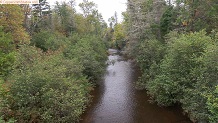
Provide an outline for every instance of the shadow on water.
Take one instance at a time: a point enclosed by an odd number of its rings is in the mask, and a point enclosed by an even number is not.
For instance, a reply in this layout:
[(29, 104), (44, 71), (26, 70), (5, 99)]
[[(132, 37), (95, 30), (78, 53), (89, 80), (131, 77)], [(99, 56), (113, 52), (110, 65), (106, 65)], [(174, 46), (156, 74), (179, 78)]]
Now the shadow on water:
[(187, 117), (182, 115), (182, 110), (178, 107), (172, 107), (168, 108), (160, 107), (155, 104), (148, 103), (149, 98), (146, 94), (146, 91), (142, 90), (136, 90), (134, 87), (134, 83), (137, 79), (140, 74), (133, 62), (124, 58), (124, 57), (119, 55), (116, 50), (111, 49), (109, 50), (108, 63), (107, 71), (105, 74), (104, 78), (95, 89), (92, 93), (93, 97), (94, 95), (93, 101), (87, 111), (82, 115), (80, 123), (192, 123)]

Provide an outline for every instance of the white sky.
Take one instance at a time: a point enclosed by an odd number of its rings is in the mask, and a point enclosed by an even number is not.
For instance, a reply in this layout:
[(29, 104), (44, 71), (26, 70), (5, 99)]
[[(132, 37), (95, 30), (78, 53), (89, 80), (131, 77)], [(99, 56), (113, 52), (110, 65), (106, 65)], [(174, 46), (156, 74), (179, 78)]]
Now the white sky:
[[(118, 21), (120, 22), (122, 21), (121, 14), (123, 12), (126, 10), (126, 6), (127, 0), (90, 0), (88, 1), (93, 1), (98, 7), (99, 13), (101, 13), (105, 21), (108, 23), (108, 19), (112, 16), (114, 15), (115, 11), (117, 12), (118, 16)], [(54, 2), (56, 1), (60, 1), (58, 2), (64, 1), (68, 2), (68, 0), (46, 0), (52, 4), (56, 3)], [(77, 5), (83, 1), (84, 0), (76, 0), (76, 5)], [(77, 8), (78, 13), (79, 12), (79, 8)]]

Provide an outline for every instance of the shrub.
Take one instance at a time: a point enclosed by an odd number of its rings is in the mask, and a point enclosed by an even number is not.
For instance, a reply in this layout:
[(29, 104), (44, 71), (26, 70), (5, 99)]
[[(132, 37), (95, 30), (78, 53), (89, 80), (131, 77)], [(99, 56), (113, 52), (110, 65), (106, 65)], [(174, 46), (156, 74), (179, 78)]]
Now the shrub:
[(136, 57), (136, 60), (139, 65), (140, 68), (143, 73), (138, 82), (137, 81), (137, 86), (141, 88), (143, 87), (144, 88), (146, 87), (146, 83), (154, 79), (158, 72), (159, 64), (165, 53), (164, 54), (165, 50), (164, 45), (159, 42), (160, 41), (154, 40), (147, 40), (140, 43)]
[(81, 64), (84, 68), (83, 73), (85, 75), (87, 75), (90, 80), (95, 80), (100, 78), (102, 74), (105, 69), (106, 63), (105, 65), (106, 58), (107, 60), (106, 50), (105, 46), (102, 40), (94, 36), (86, 36), (88, 37), (81, 38), (75, 45), (71, 45), (65, 52), (65, 56), (70, 59), (74, 59), (81, 63)]
[[(177, 40), (172, 41), (172, 39), (168, 44), (168, 48), (167, 53), (162, 61), (160, 65), (160, 71), (153, 81), (147, 83), (146, 87), (149, 93), (155, 101), (157, 101), (159, 105), (163, 105), (168, 106), (178, 102), (182, 104), (184, 111), (188, 113), (191, 119), (196, 120), (208, 120), (208, 111), (206, 105), (206, 99), (203, 95), (203, 93), (207, 93), (208, 88), (214, 87), (210, 85), (218, 78), (212, 75), (217, 75), (217, 72), (211, 68), (212, 66), (208, 63), (213, 61), (217, 55), (213, 54), (213, 57), (211, 57), (207, 54), (211, 48), (215, 44), (210, 37), (206, 36), (205, 31), (195, 32), (197, 33), (185, 34), (181, 35), (177, 38), (171, 37)], [(216, 66), (218, 64), (212, 64)]]
[(3, 120), (2, 116), (1, 118), (0, 116), (0, 123), (13, 123), (17, 122), (13, 119), (11, 119), (8, 121)]
[(22, 47), (20, 50), (20, 54), (17, 60), (21, 59), (25, 61), (19, 61), (16, 67), (22, 69), (14, 69), (13, 75), (10, 79), (10, 97), (12, 98), (9, 102), (10, 109), (13, 111), (15, 119), (19, 122), (25, 123), (28, 122), (50, 122), (54, 123), (67, 122), (74, 122), (78, 121), (79, 117), (83, 112), (86, 104), (89, 100), (89, 92), (92, 85), (88, 81), (82, 74), (83, 68), (77, 61), (73, 60), (68, 60), (63, 57), (61, 53), (57, 52), (47, 52), (46, 54), (40, 53), (41, 52), (33, 47)]
[(48, 31), (42, 31), (33, 35), (31, 42), (31, 45), (33, 45), (37, 47), (42, 49), (43, 51), (52, 50), (54, 51), (57, 50), (62, 47), (66, 47), (68, 44), (69, 43), (66, 37), (62, 36), (61, 34)]
[(13, 64), (15, 60), (14, 53), (14, 45), (12, 43), (12, 37), (9, 33), (7, 34), (3, 32), (3, 29), (0, 25), (0, 77), (4, 77), (8, 75), (10, 72), (12, 68)]
[(218, 93), (218, 86), (216, 86), (216, 89), (207, 95), (207, 106), (210, 113), (209, 119), (210, 123), (216, 123), (218, 120), (218, 95), (217, 97)]

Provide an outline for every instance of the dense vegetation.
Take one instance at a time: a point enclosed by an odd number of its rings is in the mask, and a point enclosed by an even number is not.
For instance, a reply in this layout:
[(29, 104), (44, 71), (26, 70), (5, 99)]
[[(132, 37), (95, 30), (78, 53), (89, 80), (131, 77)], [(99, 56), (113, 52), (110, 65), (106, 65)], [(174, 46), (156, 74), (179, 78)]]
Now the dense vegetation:
[(81, 115), (84, 111), (91, 98), (90, 93), (94, 86), (96, 81), (100, 78), (104, 71), (105, 67), (105, 61), (107, 57), (105, 44), (103, 41), (103, 37), (107, 27), (106, 23), (104, 22), (100, 13), (98, 13), (95, 3), (87, 1), (83, 1), (79, 6), (84, 10), (82, 14), (76, 13), (74, 1), (71, 0), (69, 3), (56, 3), (55, 7), (51, 8), (49, 4), (44, 0), (40, 0), (40, 4), (29, 6), (31, 5), (0, 5), (0, 90), (0, 122), (6, 122), (11, 123), (15, 122), (20, 123), (37, 123), (41, 122), (46, 123), (58, 123), (75, 122), (79, 121)]
[(138, 88), (147, 90), (147, 93), (151, 96), (151, 100), (161, 106), (181, 105), (185, 114), (187, 114), (193, 122), (199, 122), (218, 123), (218, 19), (218, 4), (216, 0), (127, 0), (127, 11), (123, 13), (123, 23), (118, 23), (117, 12), (109, 19), (110, 27), (108, 28), (101, 15), (98, 11), (95, 3), (84, 0), (79, 6), (83, 13), (79, 14), (75, 8), (75, 1), (71, 0), (67, 3), (56, 3), (53, 9), (45, 0), (40, 0), (40, 4), (32, 5), (0, 5), (0, 122), (9, 122), (7, 123), (48, 122), (56, 123), (65, 122), (77, 122), (85, 109), (87, 104), (90, 100), (90, 92), (105, 69), (106, 51), (106, 47), (113, 47), (119, 49), (124, 49), (130, 56), (136, 60), (143, 74), (136, 83)]
[(137, 87), (141, 89), (146, 89), (149, 95), (151, 95), (151, 100), (161, 106), (171, 106), (177, 104), (181, 105), (184, 111), (190, 118), (194, 122), (201, 122), (218, 123), (218, 96), (217, 98), (218, 90), (218, 42), (218, 35), (217, 31), (218, 27), (218, 4), (216, 0), (189, 0), (185, 1), (181, 0), (172, 1), (170, 0), (166, 1), (162, 0), (128, 0), (128, 4), (127, 12), (123, 13), (124, 17), (125, 32), (127, 36), (127, 45), (126, 49), (131, 56), (135, 58), (141, 69), (142, 74), (137, 83)]

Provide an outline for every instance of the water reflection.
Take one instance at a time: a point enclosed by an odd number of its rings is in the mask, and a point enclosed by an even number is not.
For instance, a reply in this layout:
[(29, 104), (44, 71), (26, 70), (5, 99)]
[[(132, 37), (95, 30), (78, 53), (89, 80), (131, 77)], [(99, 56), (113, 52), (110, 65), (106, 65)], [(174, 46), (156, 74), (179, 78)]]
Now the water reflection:
[(85, 114), (82, 117), (81, 123), (190, 123), (187, 117), (183, 116), (178, 108), (175, 107), (171, 108), (161, 108), (154, 104), (148, 103), (149, 97), (147, 96), (145, 91), (139, 91), (134, 88), (134, 82), (137, 80), (138, 74), (134, 65), (130, 60), (126, 60), (121, 56), (116, 54), (117, 50), (109, 50), (110, 56), (107, 57), (111, 64), (107, 68), (107, 72), (104, 77), (104, 79), (99, 85), (99, 86), (94, 93), (95, 98), (94, 99), (91, 108), (90, 106)]

